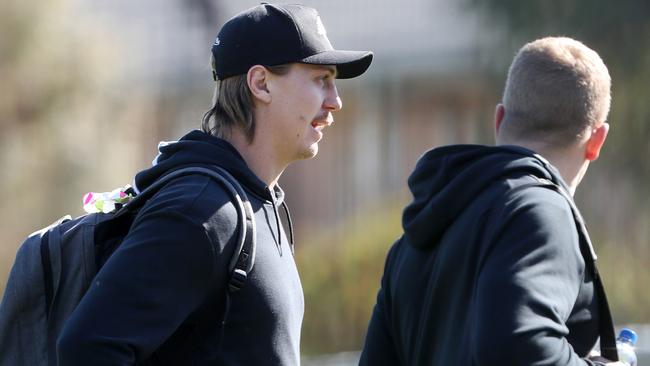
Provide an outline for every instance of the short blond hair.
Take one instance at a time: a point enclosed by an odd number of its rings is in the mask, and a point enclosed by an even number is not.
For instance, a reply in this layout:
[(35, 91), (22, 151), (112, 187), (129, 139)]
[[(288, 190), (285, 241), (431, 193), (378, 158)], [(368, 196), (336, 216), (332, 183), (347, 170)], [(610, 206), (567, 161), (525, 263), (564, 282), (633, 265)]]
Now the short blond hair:
[(526, 44), (519, 50), (510, 67), (503, 96), (505, 114), (500, 130), (511, 138), (542, 140), (550, 146), (565, 147), (580, 140), (588, 129), (606, 120), (611, 104), (611, 79), (607, 68), (597, 53), (580, 42), (566, 37), (547, 37)]

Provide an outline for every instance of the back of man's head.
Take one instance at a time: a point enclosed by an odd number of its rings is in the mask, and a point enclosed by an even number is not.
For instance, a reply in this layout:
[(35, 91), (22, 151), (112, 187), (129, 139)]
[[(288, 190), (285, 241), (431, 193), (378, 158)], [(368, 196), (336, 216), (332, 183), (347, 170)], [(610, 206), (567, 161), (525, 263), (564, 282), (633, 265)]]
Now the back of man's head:
[(562, 148), (581, 140), (588, 129), (606, 121), (611, 102), (610, 91), (611, 80), (607, 68), (597, 53), (578, 41), (564, 37), (547, 37), (527, 44), (520, 49), (510, 67), (503, 97), (505, 113), (499, 132), (509, 141), (537, 141), (551, 147)]

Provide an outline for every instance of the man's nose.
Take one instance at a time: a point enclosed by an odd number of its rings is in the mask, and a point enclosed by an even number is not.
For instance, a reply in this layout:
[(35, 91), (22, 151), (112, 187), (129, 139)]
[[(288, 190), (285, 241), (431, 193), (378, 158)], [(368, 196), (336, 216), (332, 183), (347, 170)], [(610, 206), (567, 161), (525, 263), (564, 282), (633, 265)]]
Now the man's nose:
[(342, 102), (340, 97), (339, 96), (336, 86), (333, 84), (331, 88), (330, 87), (328, 93), (327, 97), (324, 102), (324, 107), (328, 110), (334, 112), (342, 109)]

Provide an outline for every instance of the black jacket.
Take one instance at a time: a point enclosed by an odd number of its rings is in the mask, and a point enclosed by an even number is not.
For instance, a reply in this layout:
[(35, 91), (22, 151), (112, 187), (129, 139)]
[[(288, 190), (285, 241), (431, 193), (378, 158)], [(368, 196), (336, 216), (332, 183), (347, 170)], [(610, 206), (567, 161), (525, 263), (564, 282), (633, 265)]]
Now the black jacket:
[(393, 245), (388, 255), (377, 301), (369, 327), (360, 365), (584, 365), (591, 362), (584, 359), (598, 339), (598, 301), (594, 293), (593, 273), (585, 269), (585, 257), (591, 253), (581, 253), (577, 229), (567, 200), (556, 191), (541, 187), (516, 188), (535, 182), (537, 177), (550, 180), (567, 189), (556, 169), (529, 150), (517, 147), (491, 147), (462, 145), (435, 149), (423, 155), (409, 179), (414, 201), (403, 212), (404, 235)]
[(299, 343), (304, 306), (302, 289), (290, 246), (279, 219), (278, 208), (283, 199), (283, 192), (278, 188), (273, 192), (250, 170), (236, 150), (225, 141), (195, 130), (176, 143), (163, 144), (153, 167), (138, 174), (135, 181), (137, 187), (143, 189), (164, 173), (183, 165), (216, 164), (228, 169), (245, 189), (255, 213), (257, 240), (255, 265), (243, 289), (230, 296), (229, 307), (225, 301), (228, 267), (237, 239), (237, 213), (226, 191), (211, 178), (198, 175), (180, 177), (169, 183), (153, 196), (140, 211), (127, 237), (98, 273), (94, 283), (66, 324), (58, 344), (59, 365), (299, 365)]

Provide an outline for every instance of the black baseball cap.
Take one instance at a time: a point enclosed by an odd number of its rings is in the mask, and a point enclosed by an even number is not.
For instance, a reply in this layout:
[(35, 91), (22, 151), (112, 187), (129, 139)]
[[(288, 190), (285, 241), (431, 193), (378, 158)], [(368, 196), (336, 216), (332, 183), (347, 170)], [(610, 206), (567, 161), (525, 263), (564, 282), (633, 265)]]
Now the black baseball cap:
[(212, 47), (213, 63), (213, 76), (215, 80), (222, 80), (229, 77), (246, 73), (254, 65), (272, 66), (295, 62), (320, 65), (333, 65), (337, 67), (337, 78), (344, 79), (353, 78), (362, 74), (369, 68), (374, 53), (366, 51), (335, 50), (327, 38), (326, 31), (316, 10), (302, 5), (281, 5), (262, 3), (235, 16), (223, 25)]

